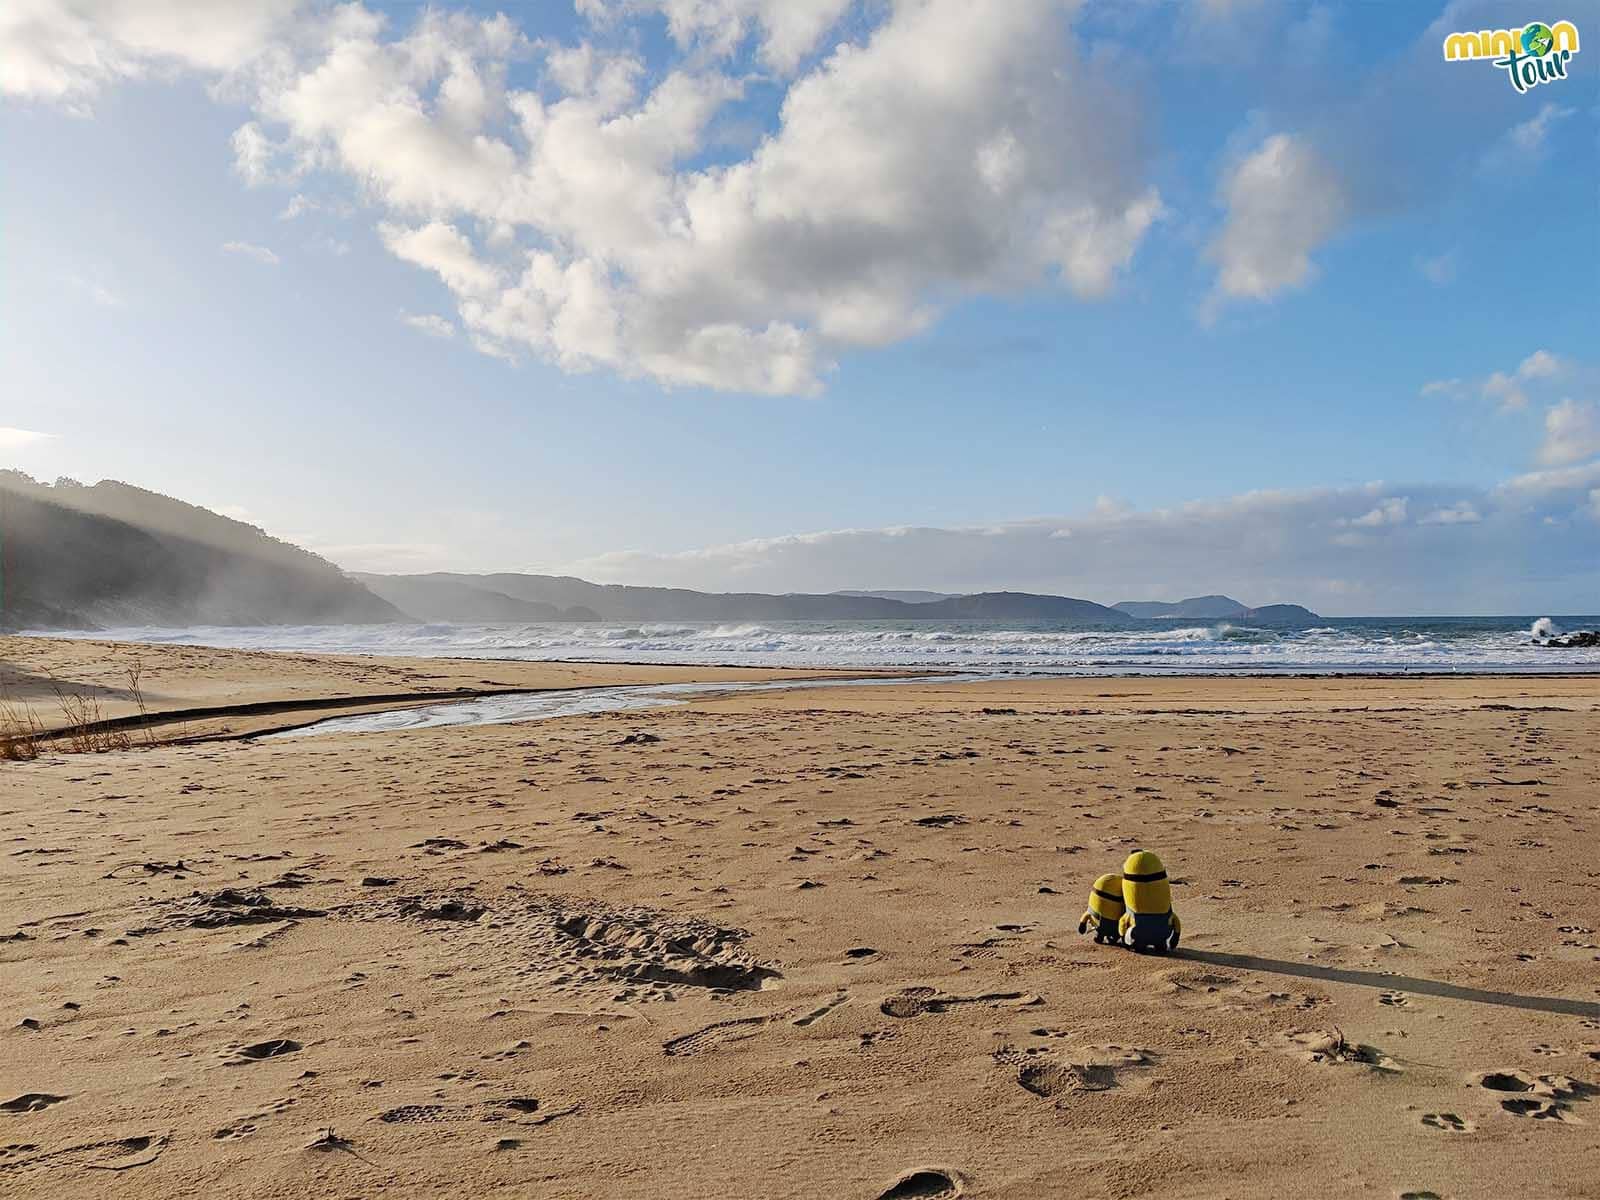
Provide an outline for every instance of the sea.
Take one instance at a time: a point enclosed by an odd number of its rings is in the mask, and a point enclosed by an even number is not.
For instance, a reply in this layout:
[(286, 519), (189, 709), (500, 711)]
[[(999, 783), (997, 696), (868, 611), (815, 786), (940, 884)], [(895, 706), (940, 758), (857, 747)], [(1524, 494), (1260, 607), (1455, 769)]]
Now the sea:
[(1600, 672), (1600, 649), (1556, 649), (1539, 646), (1538, 640), (1565, 632), (1600, 629), (1600, 615), (1329, 618), (1303, 630), (1261, 626), (1244, 621), (1158, 620), (1099, 626), (1064, 622), (791, 621), (752, 623), (656, 622), (428, 624), (171, 628), (137, 627), (53, 635), (268, 650), (466, 658), (864, 669), (897, 668), (966, 675), (1341, 674)]

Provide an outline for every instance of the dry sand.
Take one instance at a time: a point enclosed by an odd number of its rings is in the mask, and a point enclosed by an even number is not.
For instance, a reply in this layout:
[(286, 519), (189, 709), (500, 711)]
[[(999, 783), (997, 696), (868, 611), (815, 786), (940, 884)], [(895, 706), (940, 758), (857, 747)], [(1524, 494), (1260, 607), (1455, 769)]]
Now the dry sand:
[[(799, 690), (704, 699), (680, 708), (501, 726), (200, 744), (0, 765), (0, 1195), (716, 1197), (1600, 1197), (1600, 679), (1415, 680), (1105, 679)], [(1186, 935), (1180, 955), (1162, 959), (1094, 945), (1074, 931), (1091, 880), (1137, 845), (1165, 856)], [(357, 661), (378, 690), (397, 670), (500, 681), (558, 668), (349, 660), (261, 659), (252, 691), (226, 683), (235, 655), (150, 649), (167, 698), (258, 696), (292, 688), (332, 695)], [(579, 667), (567, 676), (616, 682), (619, 669)]]

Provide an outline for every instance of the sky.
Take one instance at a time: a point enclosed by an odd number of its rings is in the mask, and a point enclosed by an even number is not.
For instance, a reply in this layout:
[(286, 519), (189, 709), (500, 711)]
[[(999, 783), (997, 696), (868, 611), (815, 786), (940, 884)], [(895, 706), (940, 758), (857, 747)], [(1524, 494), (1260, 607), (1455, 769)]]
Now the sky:
[[(9, 0), (0, 10), (0, 463), (41, 478), (120, 479), (217, 509), (360, 571), (518, 570), (717, 590), (1014, 589), (1114, 601), (1226, 592), (1248, 603), (1300, 602), (1327, 614), (1600, 612), (1600, 5), (1252, 0), (546, 0), (498, 5), (244, 0)], [(1580, 32), (1566, 75), (1519, 93), (1491, 61), (1445, 61), (1446, 34), (1566, 19)]]

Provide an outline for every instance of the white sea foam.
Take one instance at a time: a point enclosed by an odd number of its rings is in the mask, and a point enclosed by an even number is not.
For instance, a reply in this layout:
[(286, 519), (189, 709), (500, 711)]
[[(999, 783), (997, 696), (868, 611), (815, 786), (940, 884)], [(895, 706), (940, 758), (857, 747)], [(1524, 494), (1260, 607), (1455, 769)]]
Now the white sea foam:
[(1533, 638), (1542, 640), (1561, 635), (1563, 631), (1550, 617), (1542, 617), (1534, 622), (1530, 632)]
[[(117, 630), (76, 636), (265, 649), (450, 657), (860, 668), (895, 667), (934, 670), (1115, 674), (1188, 671), (1285, 672), (1394, 671), (1600, 670), (1600, 651), (1554, 650), (1536, 645), (1535, 639), (1559, 630), (1553, 618), (1494, 618), (1340, 620), (1301, 630), (1252, 626), (1238, 621), (1171, 627), (1159, 623), (1115, 628), (1048, 624), (876, 622), (446, 624)], [(1600, 628), (1600, 617), (1561, 618), (1568, 628)]]

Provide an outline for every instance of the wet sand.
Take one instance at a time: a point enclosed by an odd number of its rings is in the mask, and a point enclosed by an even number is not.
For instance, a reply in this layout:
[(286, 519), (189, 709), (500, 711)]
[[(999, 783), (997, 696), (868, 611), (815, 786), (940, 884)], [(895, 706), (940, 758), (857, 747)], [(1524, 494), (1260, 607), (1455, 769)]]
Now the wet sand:
[[(48, 1196), (912, 1197), (1600, 1196), (1600, 679), (1056, 679), (740, 693), (675, 707), (523, 724), (200, 744), (0, 764), (0, 1193)], [(466, 675), (512, 686), (542, 671), (615, 683), (629, 668), (308, 659), (258, 654), (249, 672), (229, 652), (143, 649), (169, 703), (330, 694), (341, 687), (459, 686)], [(1186, 935), (1180, 954), (1162, 959), (1094, 945), (1075, 931), (1091, 881), (1138, 845), (1164, 855)]]

